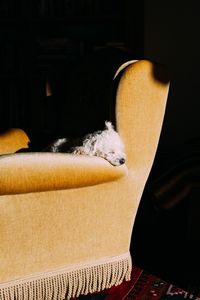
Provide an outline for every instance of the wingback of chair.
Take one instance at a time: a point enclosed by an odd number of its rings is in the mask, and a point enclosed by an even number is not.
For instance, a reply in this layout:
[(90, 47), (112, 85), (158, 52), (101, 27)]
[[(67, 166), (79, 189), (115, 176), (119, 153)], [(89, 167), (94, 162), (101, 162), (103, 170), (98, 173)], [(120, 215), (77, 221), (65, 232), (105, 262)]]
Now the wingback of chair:
[(22, 130), (18, 128), (11, 128), (7, 130), (0, 134), (0, 154), (2, 154), (13, 153), (22, 148), (28, 148), (29, 139), (25, 132)]
[[(144, 60), (124, 64), (125, 69), (119, 83), (117, 92), (116, 107), (117, 128), (124, 141), (127, 155), (127, 165), (130, 171), (141, 168), (148, 173), (153, 162), (160, 135), (165, 110), (169, 87), (168, 75), (166, 69), (161, 65)], [(119, 69), (123, 70), (123, 64)]]

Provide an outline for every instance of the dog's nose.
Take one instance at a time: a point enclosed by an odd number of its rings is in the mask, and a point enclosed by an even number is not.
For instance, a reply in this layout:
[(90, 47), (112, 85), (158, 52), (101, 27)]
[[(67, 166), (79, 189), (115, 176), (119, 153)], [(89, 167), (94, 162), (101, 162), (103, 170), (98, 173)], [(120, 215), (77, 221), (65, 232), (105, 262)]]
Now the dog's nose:
[(120, 164), (124, 164), (125, 163), (125, 159), (124, 158), (120, 158), (119, 161)]

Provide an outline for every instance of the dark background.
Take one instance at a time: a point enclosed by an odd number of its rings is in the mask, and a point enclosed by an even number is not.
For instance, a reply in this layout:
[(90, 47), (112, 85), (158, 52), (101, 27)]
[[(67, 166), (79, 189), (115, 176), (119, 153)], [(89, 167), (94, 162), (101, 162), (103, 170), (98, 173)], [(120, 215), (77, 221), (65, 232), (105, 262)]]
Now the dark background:
[[(194, 291), (199, 290), (200, 282), (200, 220), (199, 165), (200, 145), (199, 141), (200, 131), (200, 120), (199, 116), (200, 110), (199, 70), (200, 62), (199, 58), (200, 42), (200, 19), (196, 1), (144, 1), (144, 57), (166, 64), (170, 73), (171, 83), (166, 112), (160, 141), (155, 161), (142, 198), (134, 230), (132, 250), (136, 252), (135, 256), (141, 264), (164, 277)], [(169, 170), (173, 170), (170, 174), (173, 179), (183, 176), (174, 189), (170, 190), (168, 201), (171, 205), (170, 209), (163, 208), (160, 201), (160, 207), (155, 208), (155, 200), (152, 196), (153, 185), (156, 181), (163, 186), (167, 186), (168, 180), (164, 177)], [(178, 190), (181, 194), (185, 188), (187, 192), (178, 203), (171, 203), (170, 194), (174, 195)], [(180, 171), (181, 165), (185, 167)]]
[(199, 149), (199, 136), (200, 128), (199, 113), (200, 109), (199, 74), (200, 61), (199, 56), (200, 44), (199, 40), (200, 26), (199, 12), (196, 1), (171, 1), (97, 0), (0, 0), (0, 7), (0, 130), (10, 127), (22, 127), (37, 144), (56, 136), (65, 135), (77, 136), (102, 127), (105, 119), (110, 117), (110, 100), (113, 95), (112, 78), (117, 68), (128, 59), (148, 58), (167, 65), (171, 80), (170, 91), (162, 133), (154, 165), (144, 192), (135, 225), (131, 250), (136, 263), (161, 276), (182, 285), (199, 285), (200, 272), (199, 253), (199, 213), (200, 209), (198, 188), (192, 189), (184, 199), (169, 210), (155, 208), (150, 191), (153, 180), (159, 176), (160, 172), (174, 164), (183, 153), (192, 153), (194, 145)]
[[(137, 3), (135, 1), (109, 0), (22, 0), (17, 3), (13, 0), (0, 0), (0, 28), (1, 36), (0, 59), (1, 66), (0, 71), (0, 91), (1, 103), (0, 128), (21, 127), (36, 135), (41, 133), (45, 135), (81, 135), (102, 126), (104, 120), (108, 118), (109, 110), (108, 105), (112, 80), (115, 72), (119, 65), (133, 55), (138, 56), (143, 55), (143, 2)], [(132, 19), (132, 13), (135, 9), (138, 13)]]

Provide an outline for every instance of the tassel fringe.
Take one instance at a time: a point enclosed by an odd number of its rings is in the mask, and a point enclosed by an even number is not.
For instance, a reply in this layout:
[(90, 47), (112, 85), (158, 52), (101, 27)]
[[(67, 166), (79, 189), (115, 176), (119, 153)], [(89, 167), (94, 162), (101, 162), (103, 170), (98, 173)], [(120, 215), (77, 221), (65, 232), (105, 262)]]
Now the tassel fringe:
[(112, 287), (112, 286), (121, 284), (123, 280), (130, 280), (132, 266), (130, 254), (128, 253), (116, 257), (95, 263), (82, 266), (80, 265), (73, 268), (67, 268), (53, 272), (49, 272), (44, 274), (40, 274), (36, 276), (10, 282), (0, 284), (0, 300), (61, 300), (65, 299), (68, 300), (72, 298), (77, 297), (80, 295), (97, 292)]

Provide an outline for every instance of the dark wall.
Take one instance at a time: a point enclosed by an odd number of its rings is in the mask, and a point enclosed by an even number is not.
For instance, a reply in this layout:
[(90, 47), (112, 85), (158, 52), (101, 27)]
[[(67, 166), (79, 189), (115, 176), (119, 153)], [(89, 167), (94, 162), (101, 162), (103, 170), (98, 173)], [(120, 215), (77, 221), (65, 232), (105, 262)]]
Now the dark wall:
[(199, 57), (200, 49), (200, 23), (199, 12), (196, 1), (162, 1), (156, 0), (154, 1), (145, 1), (145, 30), (144, 39), (145, 57), (153, 59), (159, 62), (166, 63), (169, 69), (171, 78), (171, 86), (162, 138), (163, 147), (173, 147), (191, 139), (199, 137), (200, 133), (200, 101), (199, 78), (199, 73), (200, 61)]
[[(45, 132), (50, 135), (57, 133), (70, 134), (79, 119), (79, 129), (89, 130), (85, 122), (94, 124), (100, 117), (100, 111), (104, 114), (102, 118), (108, 117), (108, 108), (103, 106), (108, 104), (109, 86), (112, 82), (113, 76), (119, 65), (128, 59), (139, 55), (143, 50), (143, 6), (141, 2), (128, 0), (61, 0), (57, 1), (51, 0), (21, 0), (17, 6), (14, 0), (1, 0), (0, 5), (0, 33), (1, 37), (0, 44), (0, 99), (1, 103), (0, 118), (0, 129), (11, 127), (21, 127), (27, 130)], [(89, 111), (90, 119), (86, 120), (83, 116), (85, 111)], [(47, 96), (46, 89), (47, 83), (51, 90), (51, 96)], [(97, 113), (99, 118), (91, 117)]]
[[(188, 290), (199, 291), (200, 265), (199, 256), (200, 246), (200, 239), (199, 230), (200, 226), (199, 217), (200, 206), (199, 201), (200, 192), (199, 187), (200, 119), (200, 102), (199, 73), (200, 61), (199, 57), (200, 49), (200, 23), (199, 12), (196, 1), (161, 1), (157, 0), (151, 1), (145, 0), (144, 13), (144, 57), (166, 64), (170, 72), (171, 83), (164, 123), (156, 158), (141, 200), (133, 232), (132, 247), (136, 262), (153, 273)], [(161, 191), (160, 196), (155, 197), (155, 192), (159, 185)], [(164, 197), (169, 205), (167, 208), (164, 204)]]

